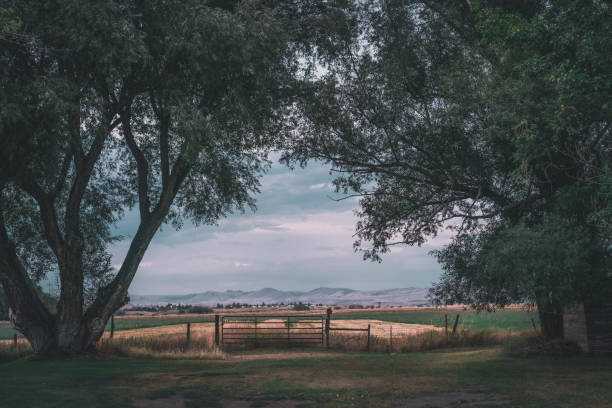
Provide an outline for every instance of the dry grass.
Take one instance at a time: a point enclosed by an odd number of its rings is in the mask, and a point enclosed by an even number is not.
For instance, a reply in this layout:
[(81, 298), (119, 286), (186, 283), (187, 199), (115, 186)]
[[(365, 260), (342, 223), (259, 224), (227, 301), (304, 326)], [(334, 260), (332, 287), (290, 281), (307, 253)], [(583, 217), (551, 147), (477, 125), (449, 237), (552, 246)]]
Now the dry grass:
[[(530, 330), (522, 332), (471, 330), (460, 330), (455, 335), (445, 334), (443, 330), (422, 331), (414, 334), (404, 334), (389, 336), (378, 336), (372, 335), (370, 341), (370, 352), (396, 352), (403, 353), (451, 348), (456, 348), (490, 346), (504, 344), (519, 338), (525, 338), (535, 336), (537, 332)], [(367, 349), (367, 334), (358, 334), (334, 333), (330, 338), (330, 348), (345, 351), (363, 351)]]
[(13, 340), (0, 340), (0, 351), (15, 350), (30, 350), (31, 348), (30, 344), (28, 340), (24, 338), (18, 338), (16, 348)]
[[(162, 335), (169, 335), (173, 334), (186, 336), (187, 328), (186, 324), (172, 324), (174, 325), (161, 326), (146, 328), (135, 329), (116, 331), (114, 333), (114, 338), (119, 339), (138, 337), (154, 337)], [(214, 339), (214, 323), (191, 323), (191, 332), (192, 336), (198, 334), (205, 334)], [(110, 337), (110, 332), (105, 332), (102, 338), (106, 339)]]
[(13, 340), (4, 340), (0, 341), (0, 363), (2, 362), (11, 361), (20, 358), (29, 354), (32, 352), (30, 344), (26, 339), (22, 338), (17, 340), (17, 344), (15, 344)]
[(140, 329), (119, 331), (114, 333), (114, 338), (110, 338), (107, 332), (100, 341), (98, 347), (101, 352), (121, 356), (131, 357), (164, 358), (193, 358), (216, 359), (225, 358), (225, 353), (214, 344), (214, 324), (207, 323), (191, 324), (190, 337), (187, 341), (186, 325), (174, 325)]

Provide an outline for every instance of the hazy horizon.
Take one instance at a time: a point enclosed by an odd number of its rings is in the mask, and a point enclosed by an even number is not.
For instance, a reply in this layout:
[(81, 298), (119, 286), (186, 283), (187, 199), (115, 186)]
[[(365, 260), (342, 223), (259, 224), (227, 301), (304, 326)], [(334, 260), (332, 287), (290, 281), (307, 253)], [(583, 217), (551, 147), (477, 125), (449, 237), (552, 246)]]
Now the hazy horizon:
[(197, 290), (187, 293), (149, 293), (145, 294), (135, 293), (131, 290), (129, 292), (130, 295), (139, 296), (181, 296), (204, 293), (205, 292), (217, 292), (221, 293), (230, 292), (256, 292), (268, 289), (278, 290), (284, 292), (295, 292), (306, 293), (314, 291), (318, 289), (327, 289), (348, 290), (364, 292), (371, 291), (385, 291), (407, 289), (429, 289), (429, 287), (416, 287), (412, 286), (406, 287), (395, 287), (371, 289), (356, 289), (349, 287), (340, 287), (319, 286), (315, 287), (302, 289), (281, 289), (273, 287), (266, 287), (250, 289), (233, 289), (217, 290), (211, 289)]

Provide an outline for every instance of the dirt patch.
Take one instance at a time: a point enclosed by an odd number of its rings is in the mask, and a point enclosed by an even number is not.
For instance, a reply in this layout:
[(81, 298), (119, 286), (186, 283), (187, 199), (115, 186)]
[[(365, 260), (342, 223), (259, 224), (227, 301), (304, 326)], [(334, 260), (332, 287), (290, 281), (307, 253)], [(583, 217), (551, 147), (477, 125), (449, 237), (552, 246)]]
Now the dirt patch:
[(186, 408), (186, 401), (182, 397), (178, 396), (174, 396), (168, 398), (150, 399), (135, 400), (131, 405), (136, 408)]
[(339, 357), (345, 355), (341, 353), (319, 352), (279, 352), (277, 353), (237, 354), (229, 355), (228, 360), (248, 360), (271, 359), (281, 360), (284, 359), (312, 358)]
[(253, 401), (239, 400), (220, 400), (220, 407), (225, 408), (299, 408), (299, 407), (312, 404), (312, 401), (288, 400), (272, 400), (268, 401), (264, 400)]
[(489, 394), (469, 392), (447, 392), (413, 398), (392, 401), (389, 407), (398, 408), (440, 408), (463, 407), (494, 406), (503, 406), (510, 402), (501, 398), (494, 394)]

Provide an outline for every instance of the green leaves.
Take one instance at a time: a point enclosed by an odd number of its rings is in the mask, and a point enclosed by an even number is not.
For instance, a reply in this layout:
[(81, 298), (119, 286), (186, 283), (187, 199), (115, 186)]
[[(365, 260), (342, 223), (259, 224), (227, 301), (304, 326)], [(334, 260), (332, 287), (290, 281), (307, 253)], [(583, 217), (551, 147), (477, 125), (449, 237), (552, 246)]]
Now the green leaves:
[(432, 290), (437, 299), (450, 303), (468, 303), (480, 308), (492, 305), (503, 306), (515, 302), (528, 301), (542, 305), (552, 305), (558, 310), (565, 306), (588, 300), (595, 303), (608, 297), (610, 288), (607, 273), (606, 249), (590, 229), (553, 216), (548, 216), (537, 225), (520, 224), (513, 226), (500, 226), (480, 235), (460, 235), (446, 248), (435, 253), (445, 270), (442, 280)]
[(0, 7), (0, 38), (4, 38), (4, 36), (10, 33), (16, 31), (20, 27), (21, 23), (15, 16), (13, 9)]
[[(2, 10), (2, 25), (7, 18), (21, 22), (21, 42), (0, 41), (0, 143), (0, 207), (17, 250), (35, 280), (58, 271), (64, 287), (76, 288), (70, 301), (92, 303), (98, 287), (100, 296), (90, 310), (105, 318), (120, 305), (147, 246), (160, 224), (168, 222), (178, 228), (186, 218), (198, 223), (214, 224), (219, 218), (235, 210), (255, 208), (254, 193), (258, 192), (259, 178), (267, 166), (267, 152), (292, 125), (287, 119), (293, 102), (311, 76), (298, 73), (301, 57), (309, 60), (322, 39), (334, 41), (334, 28), (326, 23), (328, 6), (324, 2), (202, 1), (197, 0), (135, 1), (29, 1), (21, 2), (12, 15)], [(120, 272), (112, 271), (107, 247), (118, 239), (110, 233), (127, 209), (137, 205), (142, 218)], [(336, 8), (335, 22), (343, 17)]]

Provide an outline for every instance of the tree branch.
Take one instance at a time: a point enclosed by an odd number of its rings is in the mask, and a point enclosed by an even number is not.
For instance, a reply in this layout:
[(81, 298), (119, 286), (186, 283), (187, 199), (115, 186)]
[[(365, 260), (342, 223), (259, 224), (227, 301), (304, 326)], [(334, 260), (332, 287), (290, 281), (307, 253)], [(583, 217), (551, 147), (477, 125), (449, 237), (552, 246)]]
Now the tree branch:
[(59, 226), (57, 217), (52, 198), (37, 184), (33, 181), (23, 176), (19, 178), (19, 184), (22, 189), (36, 200), (39, 207), (45, 233), (46, 240), (56, 256), (60, 264), (64, 264), (65, 252), (65, 243)]
[(129, 149), (137, 164), (137, 179), (139, 202), (139, 206), (141, 221), (149, 218), (151, 205), (148, 194), (148, 163), (143, 153), (138, 146), (131, 129), (130, 112), (127, 110), (120, 114), (122, 121), (122, 130)]
[(34, 285), (28, 275), (26, 270), (17, 255), (15, 248), (8, 235), (3, 216), (2, 208), (0, 206), (0, 281), (8, 299), (9, 307), (9, 315), (12, 324), (30, 340), (35, 351), (43, 352), (54, 345), (48, 341), (53, 338), (55, 330), (55, 319), (44, 305), (39, 296)]
[(160, 147), (161, 171), (162, 181), (162, 185), (168, 184), (170, 172), (169, 167), (169, 118), (164, 115), (159, 118), (160, 122), (160, 135), (159, 139)]

